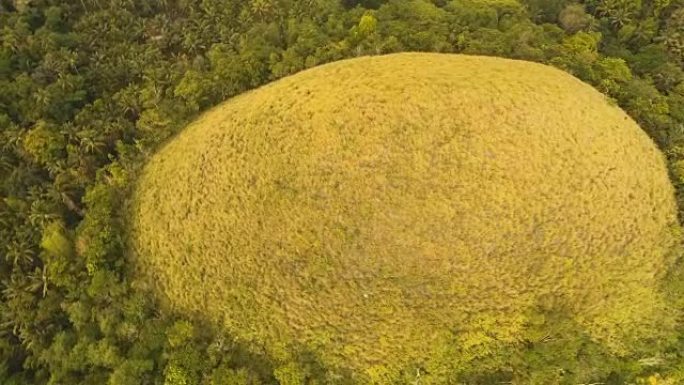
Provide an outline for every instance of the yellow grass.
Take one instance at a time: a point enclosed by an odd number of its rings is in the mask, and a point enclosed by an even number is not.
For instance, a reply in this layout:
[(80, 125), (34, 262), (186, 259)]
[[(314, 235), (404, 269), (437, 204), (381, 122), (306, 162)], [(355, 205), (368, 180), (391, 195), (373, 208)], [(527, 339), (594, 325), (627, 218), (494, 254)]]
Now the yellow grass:
[[(416, 364), (437, 365), (439, 360), (467, 360), (468, 351), (485, 351), (496, 343), (518, 341), (535, 305), (550, 298), (593, 338), (618, 354), (629, 352), (632, 341), (666, 327), (669, 321), (659, 282), (672, 261), (668, 256), (676, 221), (673, 192), (661, 153), (630, 118), (588, 85), (556, 69), (527, 62), (485, 57), (414, 53), (346, 60), (308, 70), (232, 99), (204, 114), (158, 152), (143, 171), (132, 207), (132, 245), (138, 281), (155, 289), (165, 305), (177, 310), (202, 314), (240, 338), (284, 360), (294, 346), (314, 352), (325, 364), (364, 373)], [(443, 356), (445, 349), (463, 356)]]

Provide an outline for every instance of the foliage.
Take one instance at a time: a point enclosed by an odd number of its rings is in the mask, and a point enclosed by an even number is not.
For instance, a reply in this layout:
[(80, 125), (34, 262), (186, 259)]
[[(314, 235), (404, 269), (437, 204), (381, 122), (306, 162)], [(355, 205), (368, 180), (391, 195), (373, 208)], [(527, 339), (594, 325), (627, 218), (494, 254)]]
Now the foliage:
[[(248, 347), (221, 332), (194, 333), (187, 352), (171, 346), (167, 338), (177, 321), (200, 325), (190, 314), (173, 314), (160, 310), (150, 295), (129, 283), (122, 205), (140, 166), (157, 147), (202, 111), (231, 96), (292, 73), (324, 63), (350, 57), (407, 50), (458, 52), (509, 57), (554, 64), (591, 83), (622, 106), (658, 144), (666, 155), (681, 214), (684, 205), (684, 76), (682, 69), (684, 5), (681, 0), (582, 0), (421, 0), (389, 2), (385, 0), (190, 0), (168, 1), (78, 0), (0, 0), (0, 384), (162, 384), (167, 375), (205, 384), (276, 382), (273, 371), (291, 361), (274, 362), (257, 347)], [(595, 367), (593, 383), (679, 383), (684, 376), (684, 331), (667, 345), (649, 345), (660, 351), (648, 357), (600, 355), (597, 350), (570, 343), (567, 352), (553, 357), (596, 357), (583, 365)], [(499, 348), (489, 364), (467, 370), (455, 381), (486, 384), (509, 381), (528, 383), (549, 373), (548, 362), (524, 360), (503, 371), (487, 371), (514, 354)], [(312, 374), (309, 383), (343, 383), (346, 374), (314, 365), (318, 358), (303, 353), (294, 358)], [(399, 375), (394, 382), (427, 383), (424, 368), (411, 368)], [(189, 369), (181, 364), (186, 353), (202, 365)], [(579, 371), (567, 369), (563, 381), (571, 384)], [(374, 372), (382, 380), (386, 371), (379, 365)], [(684, 290), (674, 283), (671, 292)]]

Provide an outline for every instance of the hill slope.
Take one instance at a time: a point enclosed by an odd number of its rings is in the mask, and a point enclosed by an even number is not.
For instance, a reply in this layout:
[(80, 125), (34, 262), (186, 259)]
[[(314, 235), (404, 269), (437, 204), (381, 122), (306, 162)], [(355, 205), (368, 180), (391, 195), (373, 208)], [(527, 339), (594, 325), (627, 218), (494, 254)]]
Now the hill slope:
[(168, 306), (208, 317), (242, 339), (264, 346), (269, 354), (284, 359), (295, 349), (312, 352), (326, 364), (361, 372), (378, 364), (394, 369), (413, 364), (433, 365), (471, 359), (501, 343), (518, 342), (540, 303), (561, 310), (595, 340), (613, 352), (627, 353), (634, 338), (646, 337), (669, 324), (658, 283), (669, 264), (670, 230), (676, 221), (673, 193), (661, 154), (637, 125), (593, 88), (556, 69), (537, 64), (495, 58), (432, 54), (401, 54), (336, 62), (294, 75), (235, 98), (206, 113), (154, 155), (141, 176), (132, 209), (132, 243), (138, 280), (154, 288)]

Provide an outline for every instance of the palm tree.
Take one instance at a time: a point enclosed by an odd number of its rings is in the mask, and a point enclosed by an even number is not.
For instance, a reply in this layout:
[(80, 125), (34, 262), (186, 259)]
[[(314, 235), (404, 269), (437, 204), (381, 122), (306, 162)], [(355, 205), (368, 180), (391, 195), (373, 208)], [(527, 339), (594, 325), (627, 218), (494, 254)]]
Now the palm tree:
[(596, 8), (596, 12), (599, 16), (607, 19), (613, 28), (619, 29), (633, 21), (639, 11), (638, 4), (632, 0), (606, 0), (599, 3)]

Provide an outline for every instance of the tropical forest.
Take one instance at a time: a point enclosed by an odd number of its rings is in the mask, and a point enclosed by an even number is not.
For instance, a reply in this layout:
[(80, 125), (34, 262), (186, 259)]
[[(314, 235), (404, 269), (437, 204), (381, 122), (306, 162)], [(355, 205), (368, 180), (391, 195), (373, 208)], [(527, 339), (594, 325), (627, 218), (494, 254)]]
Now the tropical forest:
[(0, 385), (684, 385), (684, 0), (677, 0), (0, 0)]

